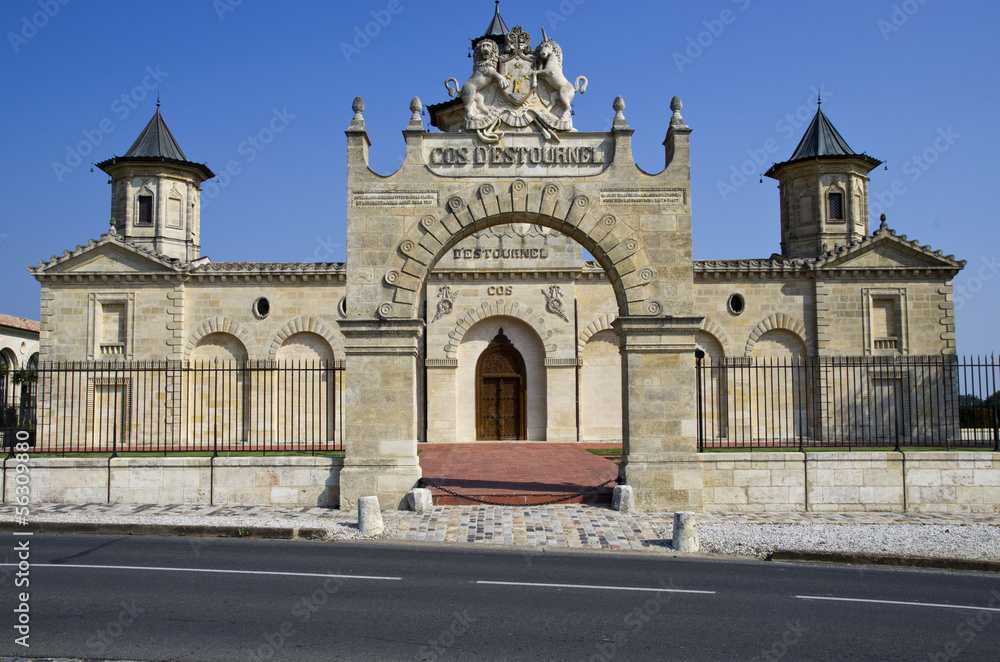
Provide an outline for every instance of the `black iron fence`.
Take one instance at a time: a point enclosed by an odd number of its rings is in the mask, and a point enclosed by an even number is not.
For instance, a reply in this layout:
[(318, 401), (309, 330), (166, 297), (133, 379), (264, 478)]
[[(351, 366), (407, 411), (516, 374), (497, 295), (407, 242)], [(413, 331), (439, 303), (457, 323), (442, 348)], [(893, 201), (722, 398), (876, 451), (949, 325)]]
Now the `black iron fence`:
[(930, 356), (879, 356), (871, 357), (813, 357), (801, 359), (697, 359), (699, 450), (732, 448), (755, 449), (799, 447), (880, 448), (922, 447), (959, 448), (989, 448), (1000, 452), (1000, 383), (1000, 367), (995, 359)]
[[(8, 447), (19, 430), (30, 434), (35, 451), (51, 453), (339, 451), (344, 449), (344, 370), (341, 362), (305, 361), (254, 361), (246, 362), (46, 362), (34, 369), (0, 372), (0, 430)], [(791, 359), (699, 359), (697, 369), (699, 449), (928, 447), (1000, 449), (1000, 364), (993, 358), (882, 356)]]
[(312, 361), (253, 361), (245, 362), (67, 362), (41, 363), (36, 369), (0, 380), (1, 429), (9, 446), (16, 430), (30, 431), (35, 452), (64, 453), (178, 452), (291, 451), (321, 452), (343, 450), (343, 367), (340, 362)]

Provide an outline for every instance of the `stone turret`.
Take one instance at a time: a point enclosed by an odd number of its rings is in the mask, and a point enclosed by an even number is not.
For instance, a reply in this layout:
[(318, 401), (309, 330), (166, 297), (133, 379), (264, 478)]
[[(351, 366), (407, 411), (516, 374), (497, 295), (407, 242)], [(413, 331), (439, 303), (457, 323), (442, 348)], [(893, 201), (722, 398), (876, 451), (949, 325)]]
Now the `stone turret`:
[(111, 210), (112, 226), (118, 234), (157, 253), (186, 262), (198, 259), (200, 252), (200, 194), (202, 182), (216, 175), (205, 165), (189, 161), (161, 115), (158, 101), (155, 114), (126, 153), (96, 164), (111, 177), (112, 195)]
[(860, 240), (869, 234), (868, 187), (868, 173), (883, 162), (870, 156), (854, 152), (825, 115), (821, 105), (790, 160), (773, 165), (765, 175), (779, 181), (781, 204), (781, 251), (784, 256), (794, 258), (815, 258), (827, 251)]

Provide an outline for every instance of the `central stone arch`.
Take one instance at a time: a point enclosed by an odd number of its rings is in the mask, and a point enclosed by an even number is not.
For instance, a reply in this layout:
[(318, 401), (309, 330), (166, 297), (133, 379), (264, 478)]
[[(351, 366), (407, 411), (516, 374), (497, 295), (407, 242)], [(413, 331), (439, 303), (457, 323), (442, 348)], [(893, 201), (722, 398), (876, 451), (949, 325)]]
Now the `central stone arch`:
[(662, 289), (639, 231), (613, 212), (593, 203), (590, 196), (573, 188), (551, 183), (531, 186), (522, 178), (505, 185), (484, 184), (464, 195), (454, 195), (448, 198), (445, 213), (425, 216), (411, 226), (399, 243), (393, 261), (394, 267), (386, 270), (381, 279), (391, 292), (391, 300), (380, 304), (376, 313), (383, 318), (411, 318), (417, 315), (418, 296), (430, 270), (446, 252), (470, 235), (493, 226), (515, 223), (529, 223), (551, 228), (575, 240), (591, 253), (607, 274), (615, 294), (621, 316), (660, 315), (665, 308), (656, 298)]

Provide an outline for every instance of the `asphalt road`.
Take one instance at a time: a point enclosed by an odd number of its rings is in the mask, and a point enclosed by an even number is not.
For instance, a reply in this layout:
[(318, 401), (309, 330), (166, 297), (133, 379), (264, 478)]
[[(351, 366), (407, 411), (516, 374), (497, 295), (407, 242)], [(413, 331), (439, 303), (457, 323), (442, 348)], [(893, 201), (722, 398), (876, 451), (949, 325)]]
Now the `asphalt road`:
[[(5, 603), (0, 610), (0, 655), (75, 657), (116, 660), (492, 660), (997, 660), (1000, 643), (1000, 577), (982, 574), (713, 560), (616, 553), (559, 553), (464, 547), (37, 534), (30, 539), (28, 588), (15, 588), (18, 538), (7, 533), (0, 549)], [(20, 591), (29, 591), (30, 649), (15, 644)]]

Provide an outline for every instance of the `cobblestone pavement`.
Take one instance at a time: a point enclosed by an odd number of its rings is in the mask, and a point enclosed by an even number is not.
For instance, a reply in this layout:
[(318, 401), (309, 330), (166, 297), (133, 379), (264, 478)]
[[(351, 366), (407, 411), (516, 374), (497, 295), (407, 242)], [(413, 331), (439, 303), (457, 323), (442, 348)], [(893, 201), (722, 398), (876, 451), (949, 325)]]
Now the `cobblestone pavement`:
[[(425, 513), (390, 511), (383, 513), (387, 531), (377, 538), (411, 541), (617, 550), (668, 550), (666, 539), (672, 526), (672, 513), (620, 513), (603, 506), (574, 505), (566, 506), (439, 506)], [(275, 506), (135, 505), (113, 504), (41, 504), (31, 506), (30, 521), (47, 522), (146, 524), (170, 526), (283, 527), (324, 529), (331, 540), (365, 539), (356, 528), (356, 512), (322, 508), (287, 508)], [(908, 513), (729, 513), (701, 515), (702, 526), (748, 531), (776, 525), (796, 526), (871, 525), (869, 529), (890, 532), (895, 528), (887, 525), (966, 526), (984, 527), (988, 534), (1000, 538), (1000, 515)], [(14, 522), (14, 506), (0, 503), (0, 522)]]

